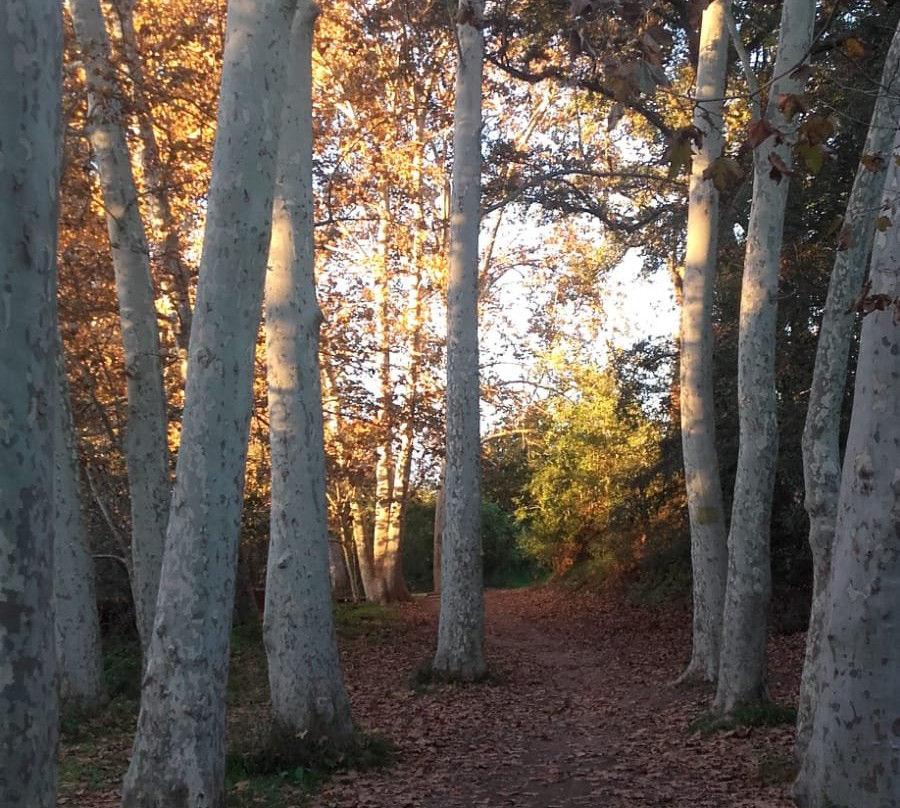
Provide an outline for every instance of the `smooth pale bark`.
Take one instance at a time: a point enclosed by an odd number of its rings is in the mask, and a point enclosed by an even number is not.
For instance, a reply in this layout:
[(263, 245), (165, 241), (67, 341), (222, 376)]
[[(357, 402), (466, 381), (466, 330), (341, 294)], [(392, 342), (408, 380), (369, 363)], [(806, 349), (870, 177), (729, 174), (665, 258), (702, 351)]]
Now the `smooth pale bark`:
[(795, 69), (806, 61), (812, 40), (815, 11), (815, 0), (784, 0), (777, 54), (765, 117), (769, 124), (782, 133), (783, 143), (778, 146), (774, 134), (754, 148), (754, 183), (742, 284), (738, 352), (739, 451), (728, 545), (729, 556), (719, 673), (714, 709), (725, 714), (742, 705), (766, 698), (766, 668), (767, 614), (771, 591), (769, 540), (778, 440), (774, 364), (778, 279), (789, 178), (773, 176), (773, 159), (791, 165), (790, 147), (796, 128), (779, 109), (779, 97), (802, 92), (805, 79)]
[(156, 615), (147, 657), (137, 731), (122, 796), (125, 808), (221, 808), (224, 804), (224, 717), (230, 629), (252, 393), (254, 358), (270, 233), (285, 59), (294, 7), (284, 0), (233, 0), (229, 2), (217, 128), (197, 299), (191, 337), (183, 428)]
[(722, 113), (728, 58), (728, 35), (725, 16), (730, 14), (731, 0), (714, 0), (703, 13), (700, 36), (694, 125), (702, 136), (702, 143), (693, 158), (690, 182), (685, 266), (681, 286), (680, 412), (686, 489), (691, 530), (693, 605), (693, 653), (681, 680), (714, 682), (717, 678), (727, 569), (727, 536), (715, 438), (715, 417), (712, 378), (712, 302), (716, 269), (719, 195), (711, 177), (703, 176), (712, 163), (721, 156), (724, 137)]
[(312, 34), (318, 8), (308, 0), (301, 0), (293, 25), (288, 71), (291, 78), (285, 93), (268, 273), (266, 281), (266, 334), (271, 463), (271, 516), (264, 616), (264, 632), (275, 736), (302, 739), (302, 744), (334, 750), (346, 747), (353, 741), (354, 729), (340, 667), (334, 630), (329, 571), (329, 539), (325, 476), (324, 432), (318, 348), (322, 316), (315, 295), (313, 240), (312, 138)]
[(54, 603), (56, 647), (59, 672), (59, 691), (62, 707), (84, 713), (97, 712), (106, 702), (106, 691), (104, 686), (100, 631), (94, 583), (94, 566), (83, 513), (78, 467), (78, 462), (67, 380), (60, 345), (57, 355), (57, 398), (55, 402), (53, 432), (54, 454)]
[(805, 506), (810, 519), (809, 542), (813, 559), (813, 595), (799, 703), (796, 753), (801, 760), (808, 742), (817, 688), (816, 673), (834, 540), (841, 475), (840, 418), (846, 383), (848, 359), (855, 321), (848, 309), (862, 288), (888, 165), (893, 161), (891, 150), (894, 131), (900, 118), (900, 30), (899, 26), (885, 60), (881, 84), (864, 148), (844, 217), (843, 234), (850, 243), (837, 253), (820, 328), (807, 417), (802, 440), (806, 497)]
[(52, 808), (56, 803), (56, 760), (58, 707), (52, 598), (53, 580), (53, 420), (56, 403), (56, 372), (55, 259), (58, 204), (62, 30), (60, 5), (52, 0), (8, 0), (0, 6), (0, 283), (0, 627), (0, 804), (5, 808)]
[[(820, 690), (814, 706), (813, 726), (796, 791), (802, 804), (811, 808), (895, 808), (900, 797), (900, 636), (900, 479), (900, 330), (896, 321), (900, 284), (900, 220), (894, 215), (887, 231), (875, 235), (870, 278), (872, 295), (884, 295), (892, 300), (885, 310), (868, 313), (863, 322), (851, 420), (843, 466), (823, 630), (821, 634)], [(888, 160), (884, 202), (891, 211), (900, 193), (900, 169), (893, 158)], [(894, 139), (895, 154), (900, 147), (900, 131)]]
[(162, 377), (157, 316), (147, 243), (125, 133), (120, 91), (110, 53), (108, 37), (99, 0), (70, 0), (69, 6), (86, 73), (89, 105), (88, 135), (97, 169), (106, 213), (120, 315), (127, 385), (128, 413), (124, 446), (130, 493), (132, 546), (132, 585), (138, 630), (144, 650), (149, 642), (157, 596), (170, 502), (166, 401)]
[(435, 501), (435, 514), (433, 532), (433, 584), (432, 588), (435, 593), (441, 593), (441, 564), (445, 510), (445, 469), (442, 463), (439, 485)]
[(485, 674), (484, 647), (484, 610), (480, 502), (480, 459), (478, 319), (478, 239), (480, 219), (481, 135), (482, 120), (481, 109), (484, 49), (482, 0), (459, 0), (456, 31), (459, 48), (455, 94), (449, 264), (448, 276), (445, 515), (442, 546), (441, 601), (437, 648), (432, 668), (441, 675), (459, 679), (473, 679)]
[(374, 600), (373, 593), (379, 592), (379, 587), (374, 566), (372, 549), (373, 535), (367, 528), (367, 521), (364, 508), (360, 500), (360, 496), (358, 490), (351, 490), (349, 507), (352, 526), (352, 537), (363, 590), (367, 600)]

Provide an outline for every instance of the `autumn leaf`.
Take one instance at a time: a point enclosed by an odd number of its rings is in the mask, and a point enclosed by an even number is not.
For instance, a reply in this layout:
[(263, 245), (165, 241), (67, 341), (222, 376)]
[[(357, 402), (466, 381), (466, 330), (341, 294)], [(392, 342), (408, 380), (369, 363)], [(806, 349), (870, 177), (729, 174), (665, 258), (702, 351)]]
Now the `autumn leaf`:
[(816, 145), (824, 142), (835, 134), (836, 128), (832, 118), (814, 114), (805, 120), (800, 126), (798, 130), (798, 138), (811, 145)]
[(884, 311), (894, 303), (894, 299), (886, 294), (879, 294), (866, 297), (863, 301), (860, 310), (863, 316), (865, 316), (875, 311)]
[(808, 109), (808, 105), (803, 96), (791, 93), (782, 93), (777, 96), (777, 104), (778, 108), (789, 122), (799, 113), (805, 113)]
[(715, 187), (719, 192), (723, 192), (740, 180), (744, 177), (744, 172), (737, 161), (726, 156), (722, 156), (713, 161), (706, 169), (702, 175), (704, 179), (711, 179)]
[(680, 175), (683, 170), (690, 168), (692, 156), (692, 146), (695, 145), (699, 148), (702, 144), (702, 134), (695, 126), (688, 126), (677, 130), (671, 138), (669, 146), (663, 160), (669, 163), (668, 177), (673, 180)]
[(842, 49), (849, 58), (856, 60), (862, 59), (868, 56), (870, 49), (863, 41), (856, 37), (850, 36), (842, 44)]
[(764, 119), (759, 119), (751, 122), (747, 128), (748, 135), (747, 142), (751, 149), (754, 149), (772, 135), (776, 135), (780, 137), (780, 133)]
[(797, 154), (808, 171), (813, 174), (817, 174), (821, 169), (826, 159), (831, 156), (830, 151), (821, 144), (812, 145), (805, 143), (799, 143), (796, 149)]
[(884, 158), (881, 154), (864, 154), (860, 159), (861, 164), (868, 170), (874, 173), (885, 169), (886, 165)]
[(777, 153), (771, 152), (768, 158), (772, 168), (770, 172), (770, 176), (776, 183), (780, 183), (783, 176), (796, 176), (797, 172), (789, 167)]
[(892, 224), (892, 220), (888, 217), (883, 215), (876, 219), (875, 226), (878, 232), (886, 232)]

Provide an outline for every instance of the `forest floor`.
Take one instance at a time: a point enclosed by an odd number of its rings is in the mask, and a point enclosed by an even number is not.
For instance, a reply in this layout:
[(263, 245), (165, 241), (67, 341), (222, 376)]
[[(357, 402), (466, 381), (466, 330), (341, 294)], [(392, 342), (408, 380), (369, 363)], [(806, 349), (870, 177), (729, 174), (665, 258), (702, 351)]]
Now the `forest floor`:
[[(365, 732), (381, 736), (394, 744), (394, 765), (366, 770), (338, 770), (311, 794), (287, 773), (262, 785), (250, 778), (230, 776), (229, 806), (271, 808), (589, 808), (788, 808), (794, 804), (788, 795), (792, 770), (793, 726), (738, 726), (710, 733), (691, 728), (708, 709), (712, 695), (704, 688), (673, 685), (690, 655), (690, 616), (686, 607), (632, 606), (609, 594), (564, 592), (552, 587), (486, 592), (488, 680), (472, 685), (433, 684), (419, 674), (433, 654), (439, 603), (432, 595), (366, 618), (339, 624), (342, 660), (355, 720)], [(68, 743), (68, 773), (62, 779), (60, 804), (86, 808), (111, 808), (118, 803), (112, 775), (127, 757), (128, 727), (105, 746), (106, 768), (85, 758), (99, 746)], [(769, 657), (770, 690), (775, 703), (795, 704), (804, 639), (798, 634), (772, 638)], [(252, 698), (229, 699), (231, 736), (244, 720), (259, 722), (260, 705)], [(264, 670), (248, 671), (245, 658), (241, 675), (265, 682)], [(777, 711), (756, 718), (779, 718)]]

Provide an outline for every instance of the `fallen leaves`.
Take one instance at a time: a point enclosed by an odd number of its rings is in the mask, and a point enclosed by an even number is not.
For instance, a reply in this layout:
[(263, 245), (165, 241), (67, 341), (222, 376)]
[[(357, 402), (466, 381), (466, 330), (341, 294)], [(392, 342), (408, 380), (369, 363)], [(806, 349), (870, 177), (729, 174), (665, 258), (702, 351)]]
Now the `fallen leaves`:
[[(703, 738), (687, 735), (687, 725), (709, 706), (709, 692), (671, 686), (690, 653), (690, 616), (685, 609), (657, 610), (620, 605), (612, 597), (569, 595), (547, 589), (487, 592), (487, 656), (492, 678), (488, 683), (468, 686), (440, 685), (418, 693), (404, 686), (436, 636), (437, 602), (420, 601), (400, 609), (407, 628), (376, 648), (355, 642), (343, 645), (355, 718), (365, 729), (386, 734), (398, 746), (399, 764), (389, 769), (333, 778), (311, 802), (311, 808), (385, 808), (402, 805), (436, 808), (573, 808), (659, 806), (787, 808), (792, 805), (784, 782), (766, 786), (759, 774), (762, 758), (779, 760), (790, 754), (791, 732), (782, 728), (756, 728)], [(772, 686), (782, 700), (795, 691), (803, 637), (795, 637), (780, 649)]]

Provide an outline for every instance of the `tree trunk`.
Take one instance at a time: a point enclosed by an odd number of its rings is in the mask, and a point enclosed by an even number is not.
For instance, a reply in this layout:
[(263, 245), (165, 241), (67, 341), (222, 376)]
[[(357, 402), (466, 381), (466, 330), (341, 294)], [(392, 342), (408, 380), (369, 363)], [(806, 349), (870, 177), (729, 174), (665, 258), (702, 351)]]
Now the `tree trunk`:
[(711, 177), (704, 176), (707, 169), (721, 156), (723, 140), (722, 108), (728, 59), (728, 36), (725, 16), (731, 13), (731, 0), (715, 0), (703, 11), (697, 72), (697, 103), (693, 122), (702, 136), (702, 143), (693, 159), (690, 183), (685, 267), (681, 287), (680, 411), (686, 488), (691, 530), (691, 545), (693, 584), (693, 653), (681, 680), (715, 682), (718, 671), (727, 564), (727, 537), (715, 437), (715, 417), (712, 378), (712, 302), (716, 269), (719, 195)]
[(141, 145), (140, 160), (147, 191), (145, 199), (153, 236), (159, 248), (164, 280), (162, 284), (165, 292), (170, 298), (178, 318), (176, 333), (178, 347), (185, 359), (187, 354), (192, 315), (190, 298), (191, 274), (182, 257), (181, 240), (170, 202), (168, 189), (169, 181), (160, 156), (151, 107), (147, 98), (147, 90), (134, 27), (134, 8), (137, 0), (113, 0), (121, 28), (122, 46), (128, 73), (133, 87), (134, 105)]
[(391, 358), (390, 255), (392, 247), (390, 236), (391, 215), (390, 190), (385, 183), (380, 190), (381, 200), (379, 207), (378, 250), (374, 276), (374, 312), (377, 350), (379, 354), (378, 376), (380, 413), (378, 422), (375, 473), (375, 505), (372, 547), (372, 575), (366, 590), (367, 599), (377, 603), (385, 603), (391, 600), (388, 577), (400, 549), (393, 544), (395, 537), (391, 535), (391, 513), (394, 502), (394, 429), (395, 413)]
[(305, 744), (334, 751), (347, 747), (353, 740), (354, 730), (340, 668), (334, 630), (329, 571), (329, 538), (326, 497), (323, 411), (318, 354), (321, 317), (315, 294), (313, 242), (312, 135), (312, 32), (318, 8), (309, 0), (301, 0), (293, 25), (288, 69), (291, 79), (284, 100), (269, 271), (266, 283), (266, 328), (272, 479), (271, 522), (264, 617), (265, 638), (275, 737), (302, 738)]
[(441, 592), (441, 572), (445, 510), (445, 467), (442, 462), (439, 485), (435, 500), (435, 511), (433, 537), (433, 590), (436, 594)]
[(481, 105), (484, 50), (483, 23), (483, 0), (460, 0), (457, 17), (458, 59), (454, 119), (450, 256), (448, 276), (445, 523), (443, 535), (441, 604), (437, 648), (433, 666), (436, 672), (454, 679), (474, 679), (485, 674), (484, 647), (484, 605), (481, 556), (478, 313), (478, 239), (480, 218), (481, 130), (482, 124)]
[(840, 418), (847, 378), (847, 364), (855, 319), (846, 313), (862, 286), (886, 174), (885, 167), (892, 162), (891, 149), (896, 121), (900, 118), (900, 31), (898, 27), (885, 60), (879, 92), (863, 151), (866, 160), (860, 163), (847, 206), (842, 234), (850, 243), (836, 255), (821, 325), (803, 439), (803, 466), (806, 485), (806, 510), (809, 515), (809, 543), (813, 559), (813, 598), (806, 638), (806, 650), (797, 716), (797, 758), (802, 760), (812, 727), (812, 718), (817, 698), (816, 665), (819, 659), (828, 580), (831, 573), (831, 552), (834, 541), (841, 481)]
[(220, 808), (224, 803), (224, 720), (229, 641), (244, 474), (252, 399), (252, 378), (271, 221), (285, 59), (294, 7), (284, 0), (230, 0), (229, 5), (218, 118), (196, 308), (192, 330), (184, 416), (160, 592), (143, 683), (141, 707), (130, 766), (123, 785), (123, 805), (127, 808)]
[(356, 597), (353, 588), (350, 569), (348, 564), (342, 537), (339, 533), (338, 537), (329, 537), (329, 571), (332, 597), (341, 600), (351, 599), (356, 602)]
[(83, 713), (96, 713), (106, 702), (103, 672), (100, 630), (95, 591), (93, 560), (84, 520), (68, 384), (62, 354), (62, 347), (59, 341), (56, 362), (57, 395), (55, 402), (53, 433), (54, 455), (54, 605), (60, 700), (63, 707)]
[(121, 93), (110, 57), (109, 43), (99, 0), (72, 0), (70, 7), (75, 31), (86, 67), (89, 108), (88, 137), (96, 160), (107, 220), (119, 305), (127, 382), (128, 418), (124, 444), (130, 491), (134, 598), (138, 630), (144, 650), (148, 644), (153, 624), (170, 502), (166, 401), (162, 378), (156, 308), (146, 235), (141, 217), (122, 116)]
[(379, 587), (374, 567), (372, 549), (372, 534), (367, 529), (365, 511), (359, 499), (358, 491), (352, 491), (350, 497), (350, 511), (352, 527), (353, 542), (363, 590), (367, 600), (374, 600)]
[(779, 106), (779, 98), (801, 92), (805, 81), (795, 69), (806, 61), (812, 40), (815, 0), (784, 0), (773, 84), (764, 118), (783, 135), (781, 146), (772, 134), (754, 149), (754, 185), (742, 285), (738, 351), (739, 451), (728, 545), (729, 557), (719, 675), (714, 710), (728, 714), (740, 705), (758, 701), (767, 697), (765, 660), (771, 579), (769, 548), (770, 525), (778, 439), (774, 367), (776, 310), (781, 246), (789, 180), (777, 174), (776, 161), (791, 164), (790, 146), (797, 126), (786, 119)]
[(0, 638), (0, 804), (6, 808), (51, 808), (56, 805), (56, 765), (58, 709), (52, 599), (54, 560), (54, 465), (53, 422), (57, 396), (55, 366), (58, 349), (54, 293), (59, 171), (62, 28), (60, 3), (47, 0), (8, 0), (0, 5), (0, 202), (0, 414)]
[[(895, 216), (886, 231), (875, 235), (871, 273), (871, 295), (884, 295), (894, 301), (883, 310), (867, 314), (863, 323), (855, 385), (853, 409), (840, 486), (832, 564), (821, 636), (821, 686), (814, 705), (813, 727), (797, 788), (801, 803), (812, 808), (847, 806), (854, 808), (892, 808), (900, 795), (900, 693), (895, 672), (900, 668), (900, 620), (896, 611), (900, 590), (900, 331), (896, 321), (897, 301), (900, 296), (900, 223)], [(889, 211), (900, 192), (900, 171), (893, 158), (888, 159), (884, 203)], [(900, 132), (894, 138), (894, 153), (900, 148)]]
[(845, 214), (842, 235), (850, 240), (846, 248), (837, 252), (819, 333), (808, 411), (802, 441), (806, 495), (805, 505), (810, 521), (809, 541), (813, 559), (814, 586), (798, 712), (796, 755), (802, 760), (809, 737), (814, 707), (817, 698), (816, 665), (819, 658), (827, 588), (831, 567), (831, 554), (834, 541), (840, 483), (840, 456), (839, 433), (841, 408), (845, 392), (849, 352), (855, 319), (846, 312), (862, 287), (886, 175), (885, 167), (892, 162), (893, 131), (900, 116), (900, 30), (898, 26), (885, 61), (881, 85), (863, 151), (866, 160), (859, 165)]

